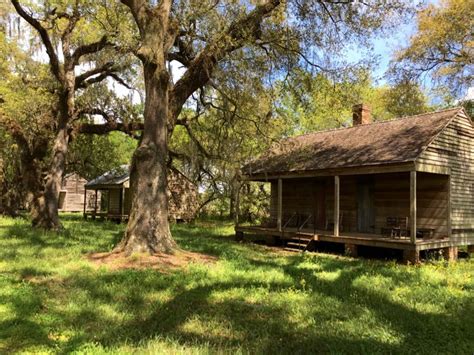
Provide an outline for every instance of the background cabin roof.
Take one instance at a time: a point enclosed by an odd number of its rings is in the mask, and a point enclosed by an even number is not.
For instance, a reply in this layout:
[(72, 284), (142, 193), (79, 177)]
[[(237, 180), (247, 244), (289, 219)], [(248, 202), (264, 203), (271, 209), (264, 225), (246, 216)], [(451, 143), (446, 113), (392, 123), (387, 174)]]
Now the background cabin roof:
[[(130, 175), (129, 169), (129, 165), (122, 165), (115, 169), (111, 170), (96, 178), (86, 183), (85, 186), (88, 189), (95, 189), (111, 187), (121, 187), (125, 183), (129, 181)], [(175, 173), (182, 178), (184, 178), (188, 181), (192, 183), (192, 182), (189, 178), (176, 168), (170, 168), (171, 174)]]
[(122, 165), (115, 169), (109, 171), (85, 184), (85, 187), (89, 189), (94, 188), (106, 187), (115, 186), (122, 186), (125, 182), (129, 180), (129, 165)]
[(454, 108), (446, 110), (434, 112), (387, 121), (378, 122), (345, 128), (316, 132), (285, 139), (276, 144), (258, 158), (252, 161), (243, 167), (243, 174), (249, 176), (260, 174), (270, 174), (313, 171), (326, 169), (381, 165), (414, 161), (443, 129), (458, 113), (463, 112), (462, 108)]

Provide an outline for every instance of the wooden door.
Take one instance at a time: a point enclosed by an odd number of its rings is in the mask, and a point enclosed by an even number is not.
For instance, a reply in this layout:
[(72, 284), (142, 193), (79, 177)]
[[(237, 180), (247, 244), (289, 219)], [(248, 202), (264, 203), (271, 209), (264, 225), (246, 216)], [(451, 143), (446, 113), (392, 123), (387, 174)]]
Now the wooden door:
[(374, 179), (363, 178), (358, 180), (357, 197), (357, 214), (358, 232), (367, 233), (375, 233), (375, 214), (374, 191)]

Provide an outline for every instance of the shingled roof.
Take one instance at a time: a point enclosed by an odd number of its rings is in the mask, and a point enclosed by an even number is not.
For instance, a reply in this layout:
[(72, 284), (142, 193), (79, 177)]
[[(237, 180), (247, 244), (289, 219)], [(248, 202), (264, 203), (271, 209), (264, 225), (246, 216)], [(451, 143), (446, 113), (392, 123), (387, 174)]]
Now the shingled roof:
[[(98, 177), (90, 181), (85, 184), (86, 189), (95, 189), (111, 187), (120, 187), (130, 179), (130, 166), (125, 164), (119, 167), (109, 171)], [(184, 178), (192, 183), (192, 181), (180, 171), (175, 168), (170, 168), (168, 171), (168, 175), (180, 176), (180, 178)]]
[(90, 189), (104, 187), (116, 186), (120, 186), (129, 180), (130, 175), (129, 174), (129, 165), (122, 165), (117, 168), (107, 172), (100, 176), (92, 180), (85, 184), (86, 189)]
[(345, 128), (316, 132), (286, 139), (276, 144), (258, 158), (243, 167), (243, 174), (248, 176), (266, 174), (279, 174), (314, 171), (326, 169), (381, 165), (414, 161), (446, 125), (460, 112), (462, 108), (451, 109), (385, 121)]

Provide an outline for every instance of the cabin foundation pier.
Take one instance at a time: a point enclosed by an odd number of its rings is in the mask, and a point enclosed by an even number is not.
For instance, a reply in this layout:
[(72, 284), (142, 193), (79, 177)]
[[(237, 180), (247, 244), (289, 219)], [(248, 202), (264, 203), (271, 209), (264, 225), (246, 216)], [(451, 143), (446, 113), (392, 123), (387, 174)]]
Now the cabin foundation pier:
[(442, 249), (443, 255), (444, 258), (448, 261), (456, 261), (458, 256), (458, 247), (448, 247)]
[(238, 243), (239, 242), (243, 241), (244, 237), (244, 232), (238, 231), (236, 231), (235, 234), (235, 239)]
[(267, 246), (277, 246), (281, 244), (281, 240), (279, 236), (274, 235), (270, 235), (266, 237), (266, 242)]
[(357, 257), (358, 255), (358, 246), (354, 244), (345, 243), (345, 254), (352, 257)]
[(403, 250), (403, 261), (406, 263), (416, 264), (420, 263), (420, 254), (419, 250), (413, 249), (405, 249), (407, 250)]

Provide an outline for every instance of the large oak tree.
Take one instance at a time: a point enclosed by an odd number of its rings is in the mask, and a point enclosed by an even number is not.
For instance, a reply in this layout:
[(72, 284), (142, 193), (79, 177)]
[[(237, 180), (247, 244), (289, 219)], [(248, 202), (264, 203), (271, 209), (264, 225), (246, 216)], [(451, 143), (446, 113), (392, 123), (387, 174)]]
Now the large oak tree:
[[(121, 24), (120, 11), (113, 11), (113, 2), (98, 5), (81, 0), (69, 1), (37, 2), (27, 8), (17, 0), (10, 0), (16, 11), (36, 32), (46, 52), (49, 67), (54, 81), (45, 89), (50, 91), (54, 102), (51, 111), (51, 121), (48, 126), (52, 135), (52, 145), (49, 137), (42, 135), (39, 144), (41, 156), (26, 151), (30, 159), (24, 159), (23, 178), (28, 197), (33, 226), (49, 229), (57, 229), (61, 227), (58, 215), (58, 200), (61, 183), (65, 171), (68, 146), (74, 131), (89, 133), (101, 133), (116, 129), (124, 129), (123, 123), (114, 122), (114, 124), (77, 126), (83, 114), (97, 114), (105, 116), (107, 122), (108, 115), (96, 107), (77, 105), (77, 95), (91, 86), (101, 82), (107, 78), (112, 78), (124, 84), (118, 74), (121, 69), (119, 60), (125, 57), (116, 55), (118, 51), (115, 45), (112, 28)], [(41, 159), (47, 162), (46, 177), (33, 163)], [(16, 125), (17, 129), (11, 132), (16, 139), (24, 139), (20, 125)]]
[[(135, 0), (121, 0), (133, 16), (138, 32), (135, 53), (142, 63), (145, 86), (144, 128), (141, 140), (132, 160), (132, 181), (133, 199), (129, 222), (123, 239), (116, 249), (129, 254), (135, 252), (171, 252), (177, 247), (169, 230), (166, 190), (166, 167), (169, 153), (168, 140), (177, 124), (187, 125), (190, 117), (180, 115), (189, 98), (198, 91), (211, 84), (220, 71), (224, 73), (234, 60), (251, 62), (254, 51), (259, 50), (268, 54), (268, 60), (275, 63), (271, 75), (262, 75), (262, 80), (282, 77), (281, 65), (287, 63), (289, 68), (301, 61), (315, 68), (320, 68), (327, 64), (349, 43), (361, 43), (390, 20), (394, 20), (409, 7), (410, 3), (402, 1), (381, 2), (325, 1), (282, 1), (278, 0), (246, 1), (192, 1), (165, 0), (157, 1)], [(166, 64), (174, 60), (187, 69), (184, 75), (174, 83), (171, 79), (170, 67)]]

